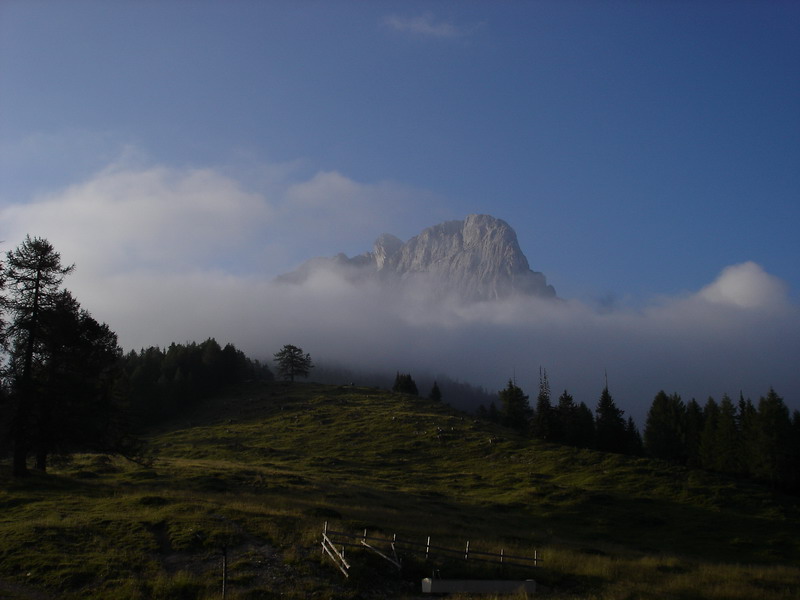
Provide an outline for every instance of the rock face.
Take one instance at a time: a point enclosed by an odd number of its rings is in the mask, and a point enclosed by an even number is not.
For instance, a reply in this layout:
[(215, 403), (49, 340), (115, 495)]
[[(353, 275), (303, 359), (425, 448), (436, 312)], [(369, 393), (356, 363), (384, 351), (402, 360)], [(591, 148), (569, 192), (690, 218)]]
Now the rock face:
[(515, 232), (506, 222), (487, 215), (470, 215), (463, 221), (450, 221), (428, 228), (405, 243), (393, 235), (383, 234), (376, 241), (372, 252), (349, 258), (342, 254), (332, 258), (318, 258), (308, 261), (295, 271), (279, 277), (279, 281), (301, 283), (318, 269), (334, 270), (351, 280), (377, 279), (388, 285), (405, 285), (417, 283), (437, 297), (455, 297), (467, 302), (501, 299), (516, 295), (555, 297), (555, 289), (546, 283), (544, 274), (531, 270), (527, 260), (519, 247)]

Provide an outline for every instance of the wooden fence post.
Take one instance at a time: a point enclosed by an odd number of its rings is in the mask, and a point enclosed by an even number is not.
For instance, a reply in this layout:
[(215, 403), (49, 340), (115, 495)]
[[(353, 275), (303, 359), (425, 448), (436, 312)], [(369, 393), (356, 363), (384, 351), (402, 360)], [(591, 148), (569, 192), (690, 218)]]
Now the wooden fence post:
[(227, 583), (227, 547), (223, 545), (222, 564), (222, 599), (224, 600), (226, 599)]

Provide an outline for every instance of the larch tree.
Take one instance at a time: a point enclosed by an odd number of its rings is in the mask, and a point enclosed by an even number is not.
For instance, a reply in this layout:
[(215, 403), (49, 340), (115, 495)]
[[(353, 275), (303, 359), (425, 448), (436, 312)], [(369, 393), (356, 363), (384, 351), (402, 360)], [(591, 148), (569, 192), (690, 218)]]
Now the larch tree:
[(11, 422), (13, 450), (12, 470), (15, 477), (27, 475), (27, 459), (31, 442), (31, 417), (35, 408), (34, 369), (36, 356), (42, 341), (42, 315), (46, 311), (53, 308), (57, 300), (64, 277), (73, 271), (75, 265), (63, 266), (60, 255), (46, 239), (26, 237), (22, 244), (15, 249), (8, 252), (4, 272), (7, 291), (6, 306), (9, 318), (8, 339), (10, 349), (14, 399)]

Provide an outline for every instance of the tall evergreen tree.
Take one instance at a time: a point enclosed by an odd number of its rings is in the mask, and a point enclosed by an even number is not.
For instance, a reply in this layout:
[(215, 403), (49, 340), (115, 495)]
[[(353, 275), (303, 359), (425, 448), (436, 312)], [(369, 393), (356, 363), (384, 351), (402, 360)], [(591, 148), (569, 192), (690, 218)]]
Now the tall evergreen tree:
[(737, 426), (736, 409), (728, 394), (724, 394), (719, 405), (719, 414), (714, 438), (715, 456), (712, 469), (720, 472), (735, 475), (744, 475), (740, 446), (740, 433)]
[(715, 470), (716, 466), (717, 452), (716, 438), (719, 421), (719, 406), (713, 397), (708, 397), (703, 409), (703, 430), (701, 436), (699, 453), (700, 455), (700, 464), (704, 469)]
[(591, 410), (584, 402), (580, 402), (576, 410), (574, 426), (569, 436), (573, 445), (583, 448), (594, 448), (596, 444), (596, 425), (594, 416)]
[(739, 455), (739, 472), (744, 475), (750, 474), (757, 468), (756, 464), (758, 455), (759, 437), (758, 411), (749, 398), (745, 399), (741, 391), (736, 412), (736, 423), (738, 434), (737, 448)]
[(686, 406), (685, 437), (686, 459), (687, 465), (691, 467), (701, 467), (701, 443), (704, 425), (703, 410), (697, 401), (693, 398)]
[(632, 417), (629, 416), (626, 423), (625, 432), (625, 454), (633, 456), (642, 456), (644, 452), (644, 449), (642, 437)]
[(656, 395), (648, 412), (644, 433), (644, 446), (648, 454), (653, 457), (681, 463), (686, 459), (685, 433), (686, 421), (686, 407), (678, 394), (667, 395), (663, 390)]
[(438, 402), (442, 401), (442, 393), (436, 381), (434, 381), (433, 385), (428, 397), (432, 400)]
[(569, 445), (576, 446), (580, 445), (576, 437), (577, 406), (571, 394), (565, 389), (558, 399), (558, 403), (554, 409), (553, 430), (553, 441)]
[(11, 340), (11, 360), (15, 405), (12, 417), (13, 455), (12, 471), (15, 477), (27, 475), (27, 459), (32, 443), (31, 420), (36, 400), (34, 378), (35, 359), (42, 340), (42, 313), (53, 307), (59, 295), (61, 285), (65, 276), (74, 270), (74, 265), (62, 266), (60, 255), (46, 239), (26, 237), (22, 244), (15, 249), (8, 252), (4, 274), (8, 289), (7, 308), (10, 318), (9, 336)]
[(792, 459), (792, 424), (788, 409), (781, 398), (771, 387), (766, 397), (761, 397), (758, 404), (757, 419), (757, 433), (752, 475), (757, 479), (777, 487), (793, 487), (799, 475), (793, 469), (794, 465)]
[(528, 396), (517, 386), (513, 380), (509, 380), (508, 384), (505, 389), (499, 392), (499, 399), (501, 403), (501, 424), (515, 429), (521, 433), (525, 433), (529, 430), (531, 411), (528, 401)]
[(596, 410), (595, 428), (596, 434), (596, 448), (602, 451), (624, 453), (626, 449), (626, 438), (625, 434), (626, 424), (623, 418), (624, 412), (617, 407), (606, 385), (601, 394)]
[(537, 398), (532, 420), (532, 431), (534, 436), (543, 440), (548, 440), (552, 437), (554, 416), (550, 398), (550, 387), (546, 371), (540, 367), (539, 388)]

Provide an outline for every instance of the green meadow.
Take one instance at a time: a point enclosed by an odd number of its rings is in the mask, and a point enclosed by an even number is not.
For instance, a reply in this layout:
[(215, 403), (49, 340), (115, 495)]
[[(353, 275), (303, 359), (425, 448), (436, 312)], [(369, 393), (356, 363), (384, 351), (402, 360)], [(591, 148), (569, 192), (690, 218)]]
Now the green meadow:
[[(0, 598), (199, 599), (222, 598), (223, 551), (227, 558), (226, 599), (307, 598), (420, 598), (420, 579), (432, 575), (486, 578), (534, 578), (540, 586), (536, 596), (558, 599), (787, 599), (800, 597), (800, 499), (750, 483), (649, 460), (552, 445), (521, 438), (512, 432), (426, 399), (374, 389), (304, 384), (252, 383), (192, 407), (190, 414), (146, 434), (155, 462), (147, 467), (103, 455), (77, 455), (27, 479), (11, 480), (7, 463), (0, 466)], [(405, 557), (402, 572), (366, 550), (347, 549), (352, 575), (346, 579), (320, 550), (324, 522), (333, 530), (415, 540), (460, 549), (468, 539), (472, 549), (543, 558), (537, 569), (505, 567), (453, 559)]]

